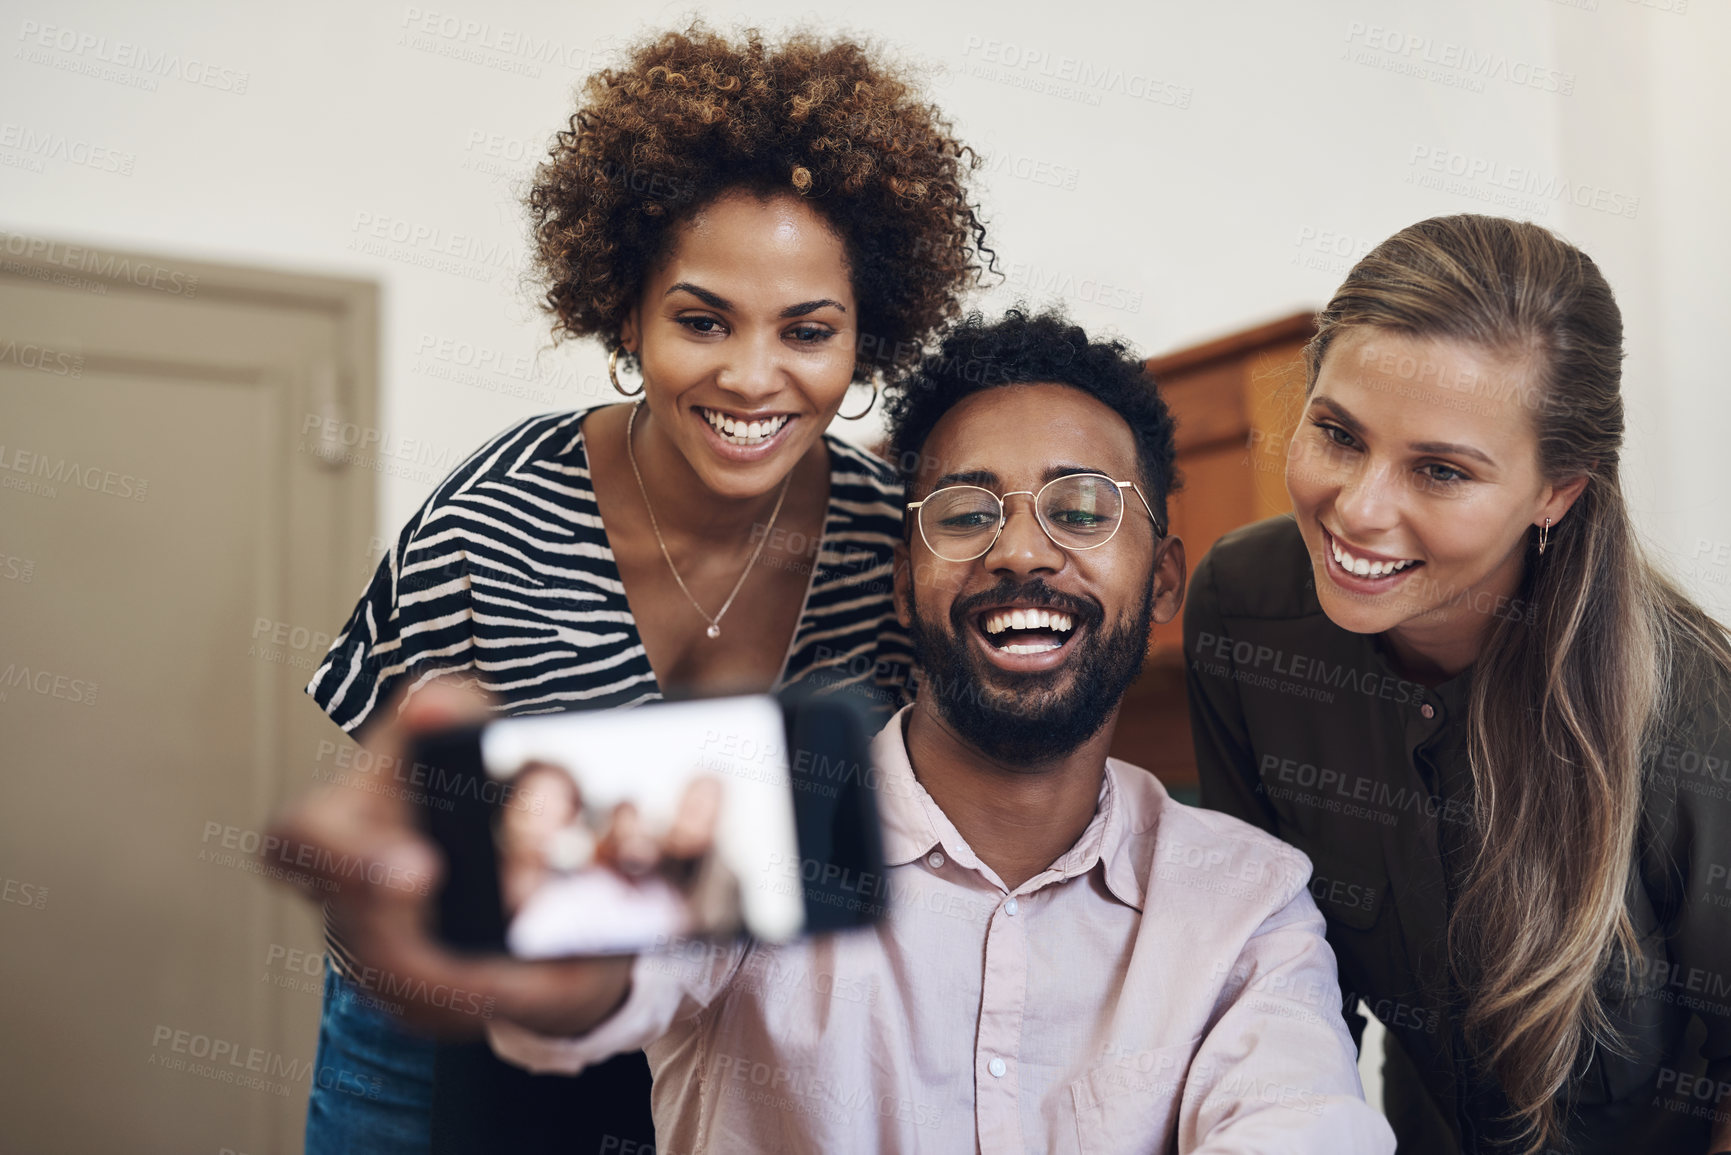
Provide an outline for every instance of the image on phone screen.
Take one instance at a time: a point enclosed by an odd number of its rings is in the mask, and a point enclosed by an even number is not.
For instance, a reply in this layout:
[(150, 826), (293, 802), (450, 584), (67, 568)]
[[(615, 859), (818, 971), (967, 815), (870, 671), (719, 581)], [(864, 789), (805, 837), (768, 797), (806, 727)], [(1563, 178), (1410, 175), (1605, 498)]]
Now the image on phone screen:
[[(439, 902), (441, 933), (453, 945), (544, 958), (642, 952), (692, 938), (750, 937), (780, 943), (808, 933), (868, 924), (883, 913), (881, 844), (863, 716), (843, 700), (807, 699), (794, 707), (766, 694), (652, 704), (634, 709), (547, 714), (505, 719), (424, 739), (415, 754), (444, 789), (427, 793), (422, 818), (446, 856), (446, 880)], [(680, 820), (688, 834), (700, 814), (706, 852), (661, 861), (651, 870), (622, 871), (616, 851), (622, 829), (655, 844)]]

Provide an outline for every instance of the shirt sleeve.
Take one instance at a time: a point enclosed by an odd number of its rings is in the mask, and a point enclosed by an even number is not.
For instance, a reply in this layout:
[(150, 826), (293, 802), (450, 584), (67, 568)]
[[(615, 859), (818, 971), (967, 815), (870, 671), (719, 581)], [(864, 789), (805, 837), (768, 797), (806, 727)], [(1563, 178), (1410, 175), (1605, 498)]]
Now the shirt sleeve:
[(1215, 580), (1215, 563), (1211, 553), (1198, 564), (1190, 583), (1184, 611), (1184, 650), (1186, 658), (1186, 687), (1202, 805), (1231, 815), (1271, 833), (1276, 833), (1276, 815), (1260, 787), (1260, 780), (1245, 723), (1235, 675), (1231, 640), (1223, 622)]
[(619, 1054), (644, 1048), (677, 1024), (698, 1015), (720, 996), (754, 947), (745, 943), (706, 943), (689, 940), (673, 953), (639, 955), (633, 963), (629, 994), (617, 1010), (587, 1034), (576, 1037), (549, 1037), (502, 1019), (489, 1022), (486, 1033), (493, 1051), (502, 1059), (537, 1074), (552, 1073), (571, 1075)]
[(453, 502), (490, 471), (501, 449), (542, 418), (533, 418), (510, 427), (488, 441), (445, 478), (405, 526), (381, 560), (353, 612), (304, 690), (342, 729), (353, 734), (406, 677), (425, 678), (439, 672), (472, 668), (474, 644), (469, 561), (461, 520), (450, 519)]
[[(1187, 697), (1202, 805), (1233, 816), (1279, 837), (1279, 818), (1263, 790), (1241, 704), (1232, 656), (1233, 644), (1221, 614), (1214, 559), (1210, 553), (1198, 565), (1190, 582), (1184, 613), (1184, 641)], [(1350, 1006), (1341, 1001), (1340, 1010), (1355, 1047), (1361, 1046), (1367, 1021), (1354, 998)]]
[(389, 661), (402, 650), (402, 617), (398, 605), (398, 579), (403, 557), (411, 545), (411, 528), (406, 526), (394, 547), (386, 553), (344, 627), (304, 690), (343, 730), (353, 733), (369, 716), (394, 682), (394, 674), (386, 672)]
[(1193, 1057), (1180, 1105), (1177, 1148), (1181, 1155), (1263, 1155), (1274, 1151), (1312, 1155), (1392, 1155), (1397, 1143), (1387, 1120), (1364, 1100), (1352, 1041), (1336, 1010), (1340, 1003), (1335, 960), (1324, 936), (1324, 921), (1307, 888), (1309, 869), (1305, 863), (1295, 891), (1261, 925), (1239, 954), (1221, 1011)]

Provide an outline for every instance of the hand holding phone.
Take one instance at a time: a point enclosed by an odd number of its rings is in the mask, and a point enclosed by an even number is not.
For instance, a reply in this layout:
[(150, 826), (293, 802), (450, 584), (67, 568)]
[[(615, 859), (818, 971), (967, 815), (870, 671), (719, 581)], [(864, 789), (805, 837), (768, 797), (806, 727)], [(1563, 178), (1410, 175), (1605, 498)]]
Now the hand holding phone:
[(655, 704), (630, 710), (533, 715), (422, 738), (415, 758), (451, 787), (425, 804), (422, 817), (450, 864), (439, 907), (442, 938), (466, 950), (506, 950), (520, 958), (559, 958), (656, 950), (690, 937), (749, 936), (778, 943), (805, 933), (868, 924), (882, 912), (881, 894), (861, 896), (859, 881), (882, 878), (881, 847), (863, 715), (844, 699), (816, 698), (785, 705), (767, 694)]
[[(320, 785), (278, 812), (268, 831), (277, 858), (268, 862), (272, 875), (323, 905), (357, 965), (402, 1007), (405, 1024), (450, 1038), (479, 1037), (494, 1015), (551, 1035), (580, 1034), (610, 1014), (629, 990), (629, 957), (532, 962), (453, 951), (432, 934), (435, 898), (446, 868), (438, 847), (424, 832), (415, 807), (398, 793), (368, 790), (367, 782)], [(420, 737), (482, 722), (491, 715), (491, 700), (472, 685), (452, 678), (427, 683), (411, 696), (402, 691), (379, 707), (363, 741), (373, 765), (402, 766)], [(295, 862), (296, 872), (282, 875), (280, 862)]]

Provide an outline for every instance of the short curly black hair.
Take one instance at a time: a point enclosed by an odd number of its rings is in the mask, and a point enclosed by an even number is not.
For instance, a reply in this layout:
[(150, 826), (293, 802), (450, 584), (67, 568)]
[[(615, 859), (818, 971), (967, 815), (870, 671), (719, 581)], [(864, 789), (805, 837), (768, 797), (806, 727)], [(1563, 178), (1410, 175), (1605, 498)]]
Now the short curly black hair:
[(1135, 437), (1143, 491), (1164, 532), (1168, 526), (1167, 497), (1179, 487), (1175, 463), (1175, 422), (1144, 365), (1121, 340), (1091, 340), (1086, 332), (1056, 309), (1033, 315), (1016, 307), (994, 322), (975, 311), (946, 332), (937, 348), (922, 361), (899, 394), (889, 399), (890, 454), (906, 487), (912, 487), (926, 441), (941, 417), (966, 397), (988, 389), (1017, 384), (1053, 383), (1069, 386), (1093, 397), (1123, 417)]
[(556, 338), (595, 336), (617, 349), (621, 325), (678, 224), (722, 193), (738, 190), (798, 195), (843, 238), (860, 312), (856, 379), (882, 370), (891, 380), (916, 362), (936, 328), (960, 314), (958, 295), (995, 263), (978, 210), (969, 202), (966, 179), (981, 160), (958, 140), (937, 108), (921, 100), (913, 78), (855, 41), (796, 32), (771, 48), (754, 29), (731, 42), (699, 23), (635, 44), (622, 64), (589, 76), (566, 129), (557, 135), (528, 192), (536, 269), (544, 281)]

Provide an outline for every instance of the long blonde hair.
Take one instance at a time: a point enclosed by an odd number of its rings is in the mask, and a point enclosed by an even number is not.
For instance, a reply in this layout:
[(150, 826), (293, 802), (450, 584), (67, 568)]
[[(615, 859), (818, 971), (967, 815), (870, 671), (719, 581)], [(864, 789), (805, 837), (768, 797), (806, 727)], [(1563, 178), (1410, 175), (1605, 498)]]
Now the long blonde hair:
[(1519, 597), (1534, 613), (1497, 619), (1475, 664), (1467, 722), (1475, 797), (1474, 854), (1448, 925), (1449, 956), (1467, 1000), (1463, 1026), (1468, 1043), (1506, 1095), (1527, 1152), (1561, 1144), (1571, 1071), (1593, 1046), (1620, 1047), (1594, 981), (1609, 966), (1627, 972), (1639, 949), (1626, 904), (1642, 797), (1644, 753), (1670, 700), (1676, 660), (1692, 649), (1731, 669), (1724, 629), (1648, 563), (1636, 538), (1620, 486), (1622, 320), (1609, 286), (1591, 258), (1540, 226), (1495, 217), (1460, 215), (1429, 219), (1402, 230), (1360, 260), (1318, 318), (1318, 333), (1306, 348), (1308, 395), (1332, 340), (1349, 328), (1369, 326), (1421, 338), (1445, 338), (1521, 358), (1538, 367), (1525, 400), (1537, 435), (1540, 471), (1552, 483), (1585, 476), (1588, 483), (1567, 515), (1552, 529), (1542, 558), (1531, 539)]

